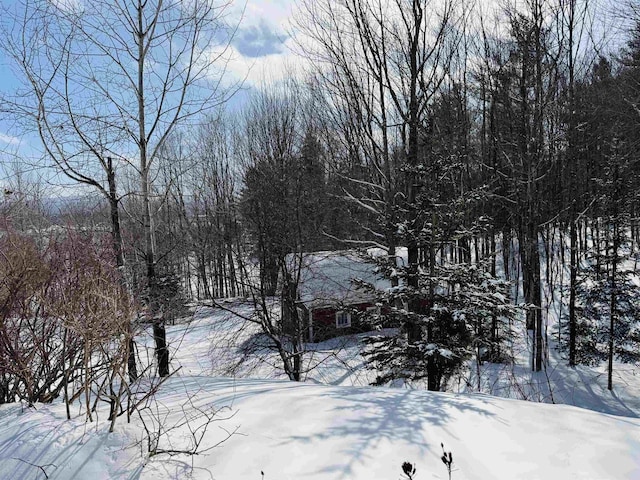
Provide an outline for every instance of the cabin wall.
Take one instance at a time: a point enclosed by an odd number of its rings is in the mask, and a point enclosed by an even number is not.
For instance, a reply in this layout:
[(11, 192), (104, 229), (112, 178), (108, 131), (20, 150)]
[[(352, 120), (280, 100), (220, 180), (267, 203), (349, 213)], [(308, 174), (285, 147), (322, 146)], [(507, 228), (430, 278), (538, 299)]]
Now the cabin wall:
[[(375, 306), (371, 303), (362, 303), (341, 307), (334, 307), (318, 308), (311, 310), (311, 317), (313, 324), (313, 342), (318, 342), (339, 336), (366, 332), (371, 330), (371, 325), (367, 322), (363, 322), (360, 317), (359, 312), (364, 312), (370, 307)], [(348, 327), (336, 327), (336, 314), (339, 310), (351, 313), (351, 325)]]

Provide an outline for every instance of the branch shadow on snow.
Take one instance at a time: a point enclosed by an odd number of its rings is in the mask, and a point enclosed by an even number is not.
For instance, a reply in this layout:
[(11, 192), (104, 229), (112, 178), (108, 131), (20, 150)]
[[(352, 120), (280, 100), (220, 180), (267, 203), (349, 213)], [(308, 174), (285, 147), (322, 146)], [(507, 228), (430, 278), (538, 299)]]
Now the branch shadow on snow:
[[(327, 465), (320, 473), (331, 474), (341, 473), (346, 479), (352, 474), (354, 465), (366, 463), (374, 459), (364, 453), (371, 447), (386, 440), (393, 442), (399, 438), (419, 448), (421, 457), (429, 453), (440, 455), (440, 442), (449, 440), (464, 441), (447, 429), (447, 422), (464, 412), (474, 412), (481, 416), (490, 416), (494, 414), (479, 406), (478, 400), (471, 401), (466, 397), (437, 393), (431, 393), (402, 390), (370, 389), (331, 389), (326, 395), (339, 401), (344, 400), (349, 402), (333, 409), (338, 419), (342, 412), (356, 410), (357, 415), (323, 429), (314, 436), (293, 436), (288, 442), (307, 442), (313, 439), (326, 440), (337, 437), (349, 437), (353, 439), (345, 454), (350, 458), (349, 465)], [(446, 432), (449, 438), (443, 440), (441, 433), (434, 432), (435, 427)], [(398, 462), (402, 459), (402, 452), (398, 452)]]
[[(113, 452), (123, 449), (121, 437), (117, 433), (108, 434), (106, 421), (91, 436), (85, 436), (88, 425), (80, 421), (67, 421), (64, 417), (42, 406), (47, 413), (43, 414), (37, 411), (30, 411), (25, 414), (15, 413), (16, 417), (8, 427), (13, 431), (10, 435), (0, 435), (5, 438), (0, 444), (0, 456), (2, 463), (0, 478), (23, 479), (38, 479), (43, 478), (72, 480), (87, 478), (87, 471), (92, 469), (91, 463), (95, 462), (96, 454), (101, 451)], [(135, 457), (124, 460), (122, 465), (111, 466), (110, 473), (119, 478), (124, 478), (132, 464), (139, 464), (139, 459)]]
[[(421, 456), (430, 453), (440, 455), (440, 441), (464, 441), (447, 429), (448, 422), (464, 413), (473, 412), (480, 416), (494, 416), (494, 413), (482, 407), (483, 403), (489, 406), (489, 400), (481, 397), (474, 398), (438, 393), (432, 393), (371, 387), (367, 388), (353, 388), (328, 388), (321, 395), (331, 400), (328, 404), (335, 422), (324, 427), (316, 425), (313, 434), (296, 434), (283, 436), (280, 445), (294, 446), (343, 439), (349, 439), (348, 446), (339, 456), (349, 458), (349, 464), (329, 464), (317, 473), (350, 478), (356, 465), (364, 465), (375, 460), (367, 451), (381, 443), (393, 443), (400, 439), (418, 448)], [(275, 388), (272, 380), (261, 387), (254, 379), (249, 384), (239, 379), (232, 382), (243, 391), (238, 398), (259, 393), (272, 393), (279, 389), (304, 388), (306, 386), (285, 381)], [(403, 451), (397, 451), (398, 461), (403, 457)], [(441, 438), (443, 429), (449, 438)], [(218, 397), (218, 401), (225, 399)]]
[[(457, 395), (401, 389), (391, 389), (379, 387), (327, 387), (318, 392), (317, 386), (286, 381), (220, 378), (210, 378), (203, 382), (204, 378), (184, 379), (183, 389), (192, 390), (200, 388), (213, 394), (210, 398), (217, 406), (227, 406), (234, 410), (243, 399), (261, 397), (265, 406), (284, 399), (291, 404), (291, 416), (315, 414), (310, 408), (317, 409), (319, 395), (327, 400), (326, 404), (333, 420), (329, 425), (320, 425), (312, 418), (300, 417), (300, 428), (280, 430), (279, 445), (292, 447), (308, 444), (316, 445), (325, 441), (338, 445), (345, 444), (340, 440), (348, 439), (348, 445), (339, 457), (349, 459), (348, 464), (328, 463), (319, 473), (335, 478), (350, 478), (356, 465), (365, 465), (375, 460), (371, 455), (377, 445), (393, 444), (402, 439), (404, 443), (416, 446), (421, 456), (429, 454), (440, 456), (440, 443), (463, 442), (454, 432), (448, 430), (447, 424), (465, 414), (474, 414), (481, 417), (492, 416), (496, 421), (501, 421), (494, 413), (498, 407), (491, 402), (489, 397)], [(401, 451), (397, 451), (398, 461), (405, 454)], [(313, 433), (306, 433), (310, 428)]]
[[(616, 393), (616, 388), (612, 391), (606, 390), (606, 373), (600, 373), (591, 368), (583, 366), (570, 367), (566, 366), (560, 366), (557, 371), (553, 371), (550, 376), (552, 380), (557, 403), (572, 405), (603, 413), (624, 417), (639, 418), (639, 413), (634, 409), (635, 405)], [(614, 371), (615, 382), (624, 383), (624, 379), (619, 373)]]

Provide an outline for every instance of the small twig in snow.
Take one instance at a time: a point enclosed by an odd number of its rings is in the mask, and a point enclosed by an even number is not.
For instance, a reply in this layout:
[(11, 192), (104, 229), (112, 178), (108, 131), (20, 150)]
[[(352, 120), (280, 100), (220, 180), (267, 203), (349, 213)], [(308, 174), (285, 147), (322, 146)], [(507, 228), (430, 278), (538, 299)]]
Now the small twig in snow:
[(12, 457), (12, 459), (20, 461), (29, 465), (40, 469), (43, 473), (46, 479), (50, 478), (49, 477), (45, 469), (45, 467), (54, 466), (52, 467), (57, 468), (55, 464), (50, 464), (38, 465), (16, 457)]

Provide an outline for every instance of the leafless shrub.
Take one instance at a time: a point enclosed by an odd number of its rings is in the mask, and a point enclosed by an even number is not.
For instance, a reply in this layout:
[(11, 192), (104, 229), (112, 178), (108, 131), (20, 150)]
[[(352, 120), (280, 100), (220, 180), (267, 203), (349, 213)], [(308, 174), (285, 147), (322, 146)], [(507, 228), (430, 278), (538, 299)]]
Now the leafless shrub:
[(52, 232), (44, 248), (37, 248), (35, 241), (6, 227), (0, 237), (0, 402), (25, 401), (31, 405), (36, 402), (50, 402), (64, 392), (69, 417), (69, 404), (83, 395), (85, 415), (91, 422), (98, 401), (109, 402), (112, 425), (119, 412), (123, 412), (122, 399), (129, 389), (126, 373), (133, 319), (136, 314), (136, 306), (120, 280), (110, 244), (95, 236), (69, 232), (57, 236)]
[(4, 403), (22, 400), (31, 405), (35, 402), (49, 402), (58, 396), (64, 384), (62, 379), (78, 366), (80, 345), (76, 338), (66, 334), (62, 322), (49, 316), (48, 308), (49, 294), (56, 280), (57, 272), (50, 263), (49, 252), (38, 249), (34, 241), (26, 236), (6, 228), (0, 235), (0, 402)]
[(120, 280), (118, 271), (113, 261), (113, 252), (108, 246), (92, 237), (71, 233), (53, 247), (52, 261), (58, 273), (56, 281), (49, 295), (51, 316), (58, 319), (67, 333), (79, 339), (82, 347), (82, 363), (74, 374), (80, 389), (83, 393), (87, 420), (92, 421), (96, 403), (101, 400), (110, 403), (109, 421), (115, 422), (118, 412), (123, 411), (121, 399), (128, 389), (126, 371), (132, 332), (131, 325), (136, 313), (135, 304)]
[(230, 430), (221, 425), (218, 426), (223, 432), (222, 438), (212, 443), (207, 443), (205, 438), (206, 434), (214, 423), (231, 419), (236, 414), (227, 407), (217, 408), (211, 404), (199, 405), (195, 398), (199, 392), (186, 393), (186, 399), (181, 406), (181, 412), (175, 412), (160, 404), (153, 395), (148, 395), (143, 403), (138, 403), (137, 411), (145, 431), (145, 437), (142, 443), (146, 448), (146, 454), (150, 457), (161, 455), (173, 456), (178, 455), (187, 455), (192, 456), (205, 454), (219, 446), (232, 436), (238, 434), (239, 426)]

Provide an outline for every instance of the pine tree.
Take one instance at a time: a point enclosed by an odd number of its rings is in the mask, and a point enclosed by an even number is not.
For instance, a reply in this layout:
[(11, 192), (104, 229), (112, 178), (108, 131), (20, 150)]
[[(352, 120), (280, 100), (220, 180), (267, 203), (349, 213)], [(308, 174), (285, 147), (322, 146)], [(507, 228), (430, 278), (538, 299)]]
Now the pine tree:
[[(400, 379), (411, 382), (426, 380), (428, 390), (437, 391), (445, 387), (446, 379), (462, 369), (468, 359), (475, 355), (477, 361), (487, 358), (491, 352), (499, 352), (504, 344), (512, 335), (512, 324), (516, 321), (517, 309), (511, 302), (509, 295), (510, 284), (491, 275), (488, 270), (488, 265), (482, 263), (437, 265), (433, 276), (421, 269), (418, 278), (418, 288), (408, 285), (406, 279), (409, 271), (407, 267), (389, 268), (386, 261), (380, 263), (381, 272), (388, 277), (394, 275), (400, 279), (399, 286), (384, 291), (376, 290), (369, 284), (360, 283), (360, 287), (375, 295), (377, 303), (382, 306), (381, 313), (370, 318), (375, 327), (394, 326), (398, 329), (390, 334), (371, 336), (365, 340), (366, 348), (364, 354), (368, 367), (379, 372), (375, 384), (382, 385)], [(419, 341), (410, 341), (407, 334), (407, 325), (417, 325), (423, 335)], [(419, 307), (418, 311), (410, 311), (406, 308), (410, 300)]]
[(484, 199), (484, 187), (475, 176), (473, 161), (474, 152), (469, 141), (470, 123), (466, 106), (466, 99), (459, 85), (454, 84), (439, 94), (429, 110), (428, 120), (419, 127), (419, 156), (417, 164), (406, 162), (403, 170), (415, 184), (418, 191), (414, 197), (407, 196), (398, 209), (395, 244), (417, 248), (417, 259), (408, 255), (406, 264), (397, 258), (378, 257), (379, 271), (396, 285), (388, 291), (375, 291), (371, 286), (360, 285), (376, 297), (382, 308), (377, 320), (378, 326), (391, 325), (397, 327), (396, 333), (386, 336), (376, 336), (368, 339), (365, 355), (369, 366), (378, 371), (377, 384), (385, 384), (394, 380), (425, 381), (428, 390), (439, 390), (445, 386), (446, 379), (464, 367), (465, 361), (475, 355), (479, 363), (486, 358), (498, 359), (501, 352), (500, 346), (509, 334), (509, 319), (514, 320), (515, 312), (510, 300), (508, 284), (492, 276), (491, 255), (483, 259), (477, 249), (473, 256), (470, 247), (472, 240), (485, 235), (487, 219), (483, 218), (471, 220)]
[(637, 196), (638, 177), (636, 171), (634, 145), (637, 128), (635, 117), (635, 87), (637, 40), (634, 34), (624, 54), (622, 71), (616, 72), (608, 59), (601, 58), (594, 68), (591, 82), (582, 89), (583, 139), (590, 147), (586, 153), (588, 170), (584, 173), (589, 180), (592, 198), (591, 219), (591, 244), (586, 257), (587, 266), (581, 269), (576, 288), (575, 362), (579, 363), (596, 364), (607, 361), (608, 389), (613, 389), (614, 359), (624, 362), (639, 360), (640, 332), (636, 323), (640, 310), (640, 304), (634, 283), (636, 276), (631, 258), (633, 254), (633, 220)]

